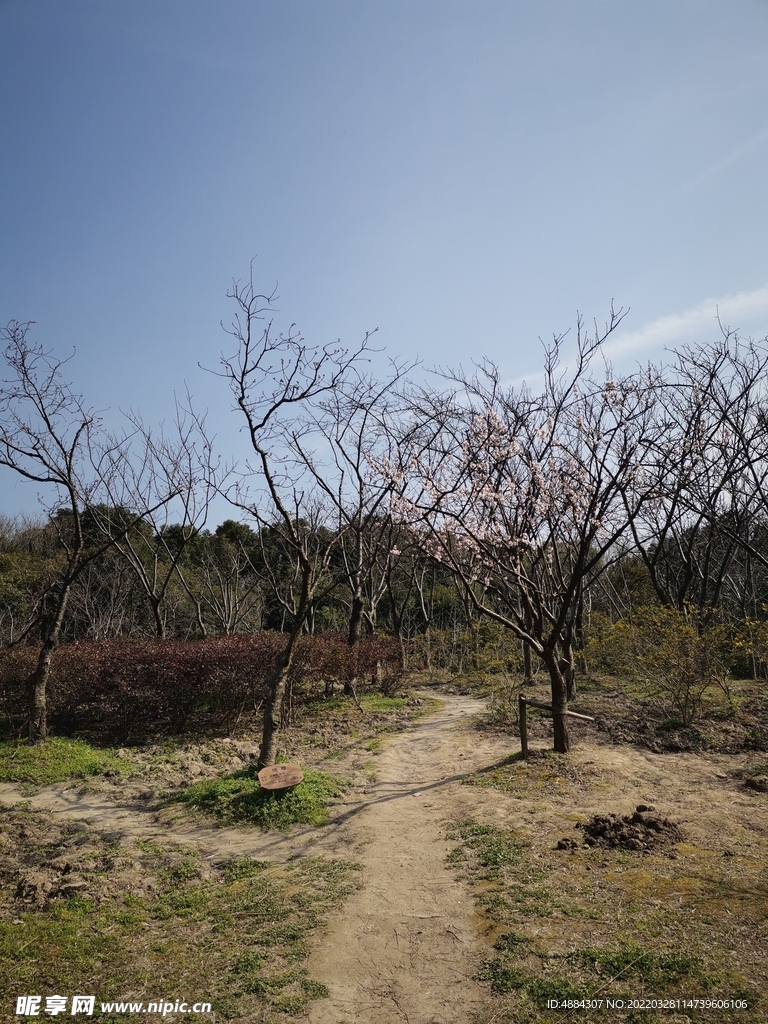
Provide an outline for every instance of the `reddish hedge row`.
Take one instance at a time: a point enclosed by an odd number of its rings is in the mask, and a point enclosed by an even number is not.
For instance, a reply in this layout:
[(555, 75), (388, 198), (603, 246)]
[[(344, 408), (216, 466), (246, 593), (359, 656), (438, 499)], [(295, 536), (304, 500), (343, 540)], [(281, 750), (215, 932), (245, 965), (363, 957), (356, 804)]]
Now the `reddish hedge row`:
[[(242, 717), (257, 711), (264, 698), (268, 681), (287, 638), (277, 632), (184, 641), (85, 641), (60, 646), (54, 654), (48, 692), (49, 724), (56, 733), (105, 734), (124, 743), (157, 733), (174, 733), (190, 729), (231, 731)], [(329, 681), (342, 682), (357, 677), (359, 690), (375, 684), (381, 668), (390, 684), (399, 677), (399, 645), (388, 638), (365, 638), (350, 652), (343, 634), (322, 634), (300, 638), (291, 673), (291, 702), (296, 703), (322, 692)], [(20, 732), (26, 720), (26, 681), (35, 665), (36, 648), (11, 648), (0, 652), (0, 715), (8, 729)]]

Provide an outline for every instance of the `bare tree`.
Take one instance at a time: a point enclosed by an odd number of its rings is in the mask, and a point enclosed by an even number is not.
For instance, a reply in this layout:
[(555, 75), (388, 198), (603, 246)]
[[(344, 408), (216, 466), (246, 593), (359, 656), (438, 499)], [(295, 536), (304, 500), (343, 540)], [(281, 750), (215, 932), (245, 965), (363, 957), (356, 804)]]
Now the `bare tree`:
[(100, 640), (136, 635), (144, 624), (144, 606), (137, 591), (134, 576), (130, 568), (124, 561), (110, 551), (91, 561), (74, 583), (70, 596), (64, 636), (69, 639), (83, 637)]
[(648, 384), (655, 391), (653, 443), (647, 448), (642, 470), (643, 485), (631, 496), (638, 508), (628, 508), (634, 542), (660, 603), (693, 618), (704, 629), (718, 613), (725, 594), (739, 595), (746, 581), (744, 554), (768, 566), (761, 544), (754, 544), (755, 529), (768, 514), (768, 434), (762, 420), (765, 403), (764, 381), (768, 363), (768, 351), (750, 342), (742, 343), (736, 334), (724, 329), (719, 341), (676, 351), (671, 365), (648, 370)]
[[(5, 354), (8, 375), (0, 389), (0, 463), (29, 480), (48, 487), (53, 500), (41, 501), (56, 532), (63, 555), (61, 568), (45, 596), (40, 616), (41, 642), (36, 667), (29, 680), (29, 738), (31, 743), (47, 737), (47, 688), (52, 656), (60, 637), (72, 586), (89, 565), (115, 544), (115, 538), (105, 539), (101, 544), (87, 545), (84, 523), (86, 512), (104, 501), (105, 492), (102, 468), (106, 456), (114, 463), (128, 457), (128, 438), (107, 443), (100, 419), (63, 377), (64, 364), (41, 346), (30, 343), (28, 335), (32, 324), (11, 321), (1, 334), (7, 343)], [(124, 524), (123, 536), (137, 523), (139, 515)]]
[(242, 631), (255, 631), (261, 628), (264, 605), (264, 580), (254, 567), (251, 556), (241, 541), (228, 536), (219, 528), (215, 536), (205, 538), (192, 572), (195, 584), (193, 588), (186, 572), (183, 577), (188, 593), (199, 607), (198, 618), (205, 632), (205, 613), (212, 620), (217, 631), (226, 635)]
[(280, 718), (296, 643), (304, 627), (314, 593), (329, 564), (336, 536), (328, 530), (324, 542), (319, 531), (324, 503), (311, 473), (302, 471), (290, 451), (290, 441), (309, 406), (339, 388), (367, 348), (369, 335), (351, 352), (337, 345), (308, 346), (293, 325), (286, 334), (274, 334), (272, 322), (261, 326), (275, 296), (259, 294), (253, 286), (252, 266), (248, 283), (234, 282), (229, 295), (239, 308), (227, 332), (237, 341), (237, 352), (231, 356), (222, 356), (220, 375), (226, 380), (245, 423), (254, 458), (241, 473), (239, 482), (225, 491), (228, 500), (263, 528), (269, 527), (292, 555), (297, 573), (290, 606), (291, 621), (285, 644), (268, 687), (258, 768), (274, 763)]
[[(308, 471), (318, 493), (322, 495), (331, 516), (337, 539), (334, 577), (328, 586), (334, 589), (340, 580), (348, 611), (347, 630), (349, 647), (353, 649), (361, 638), (365, 622), (373, 631), (377, 606), (386, 591), (386, 568), (390, 561), (392, 521), (385, 513), (391, 484), (379, 467), (391, 448), (387, 424), (399, 415), (399, 400), (396, 389), (412, 366), (393, 363), (391, 373), (381, 382), (353, 367), (338, 387), (323, 395), (290, 434), (290, 447), (300, 465)], [(345, 680), (345, 692), (355, 696), (355, 678)]]
[[(94, 510), (94, 518), (100, 530), (131, 567), (150, 607), (156, 636), (162, 640), (166, 635), (165, 601), (172, 581), (177, 577), (187, 591), (183, 562), (184, 551), (205, 526), (211, 497), (223, 478), (219, 465), (214, 463), (204, 418), (194, 414), (188, 394), (184, 405), (176, 400), (175, 417), (170, 429), (149, 427), (137, 413), (128, 416), (133, 436), (141, 442), (141, 459), (125, 460), (119, 441), (108, 448), (100, 466), (109, 504)], [(126, 530), (126, 521), (139, 521), (140, 527)], [(198, 607), (198, 623), (204, 635), (205, 631)]]

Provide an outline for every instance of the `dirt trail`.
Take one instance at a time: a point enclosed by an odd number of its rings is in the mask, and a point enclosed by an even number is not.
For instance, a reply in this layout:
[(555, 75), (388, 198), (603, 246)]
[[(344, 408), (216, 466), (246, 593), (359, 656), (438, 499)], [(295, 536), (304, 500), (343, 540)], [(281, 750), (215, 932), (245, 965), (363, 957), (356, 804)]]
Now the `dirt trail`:
[(362, 887), (345, 902), (339, 916), (317, 940), (319, 944), (308, 965), (311, 976), (327, 985), (332, 995), (313, 1004), (309, 1019), (314, 1024), (374, 1021), (378, 1024), (464, 1024), (483, 1003), (484, 991), (475, 979), (479, 963), (487, 948), (479, 936), (472, 899), (464, 885), (446, 867), (445, 858), (452, 845), (445, 839), (445, 821), (469, 815), (486, 794), (460, 785), (461, 776), (509, 753), (508, 743), (479, 737), (461, 725), (484, 708), (483, 702), (466, 697), (445, 696), (443, 710), (386, 739), (375, 761), (376, 782), (332, 808), (332, 822), (327, 828), (297, 827), (289, 834), (264, 833), (251, 829), (214, 827), (191, 820), (186, 810), (135, 799), (116, 806), (113, 796), (68, 783), (49, 786), (26, 798), (15, 785), (0, 784), (0, 805), (10, 806), (25, 798), (34, 810), (46, 811), (56, 818), (84, 821), (96, 831), (194, 846), (212, 863), (243, 855), (280, 862), (299, 856), (323, 854), (350, 858), (362, 865)]
[(464, 697), (449, 697), (442, 711), (389, 740), (376, 762), (377, 782), (370, 787), (368, 801), (355, 811), (355, 826), (361, 842), (355, 854), (363, 869), (364, 886), (345, 903), (340, 917), (332, 923), (320, 947), (310, 956), (310, 974), (330, 987), (331, 998), (313, 1004), (309, 1017), (311, 1024), (341, 1024), (370, 1020), (380, 1024), (463, 1024), (483, 1005), (485, 994), (475, 979), (481, 957), (487, 950), (478, 937), (471, 896), (445, 865), (450, 846), (444, 835), (445, 820), (470, 812), (477, 793), (460, 786), (461, 775), (488, 763), (489, 756), (503, 754), (500, 741), (484, 741), (478, 750), (478, 737), (456, 728), (461, 721), (483, 709), (482, 702)]

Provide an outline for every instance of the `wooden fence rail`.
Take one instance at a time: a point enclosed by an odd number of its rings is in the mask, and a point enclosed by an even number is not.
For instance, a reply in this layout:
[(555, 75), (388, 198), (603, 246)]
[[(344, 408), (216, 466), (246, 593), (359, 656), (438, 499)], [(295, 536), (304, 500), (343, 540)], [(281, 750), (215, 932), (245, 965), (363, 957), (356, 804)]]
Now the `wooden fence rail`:
[[(527, 705), (552, 712), (553, 708), (551, 704), (529, 699), (521, 694), (519, 697), (519, 719), (521, 746), (521, 753), (524, 758), (528, 757), (529, 750), (528, 746), (527, 723)], [(593, 717), (569, 711), (565, 711), (566, 716), (593, 722)]]

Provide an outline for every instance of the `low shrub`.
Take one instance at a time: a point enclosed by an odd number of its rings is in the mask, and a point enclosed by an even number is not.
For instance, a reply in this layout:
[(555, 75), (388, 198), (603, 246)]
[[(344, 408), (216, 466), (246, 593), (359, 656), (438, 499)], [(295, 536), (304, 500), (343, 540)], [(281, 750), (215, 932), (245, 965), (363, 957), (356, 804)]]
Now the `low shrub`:
[[(151, 735), (177, 733), (187, 730), (232, 732), (241, 719), (258, 711), (265, 697), (269, 679), (287, 639), (280, 633), (226, 636), (202, 640), (86, 641), (62, 645), (54, 654), (48, 690), (49, 724), (53, 732), (64, 734), (99, 735), (125, 744)], [(289, 715), (295, 705), (325, 692), (327, 681), (357, 679), (358, 692), (382, 685), (382, 677), (390, 687), (400, 676), (400, 650), (396, 641), (378, 637), (364, 638), (351, 652), (342, 634), (321, 634), (301, 638), (296, 651), (286, 708)], [(22, 735), (27, 716), (27, 680), (35, 665), (37, 649), (19, 647), (0, 651), (0, 715), (7, 733)]]
[(639, 608), (631, 620), (623, 619), (611, 624), (604, 616), (592, 629), (587, 645), (587, 659), (617, 675), (624, 675), (644, 685), (650, 697), (672, 725), (691, 726), (701, 712), (705, 695), (716, 686), (728, 697), (728, 667), (732, 658), (733, 644), (727, 627), (719, 624), (703, 625), (693, 614), (689, 616), (670, 608)]

